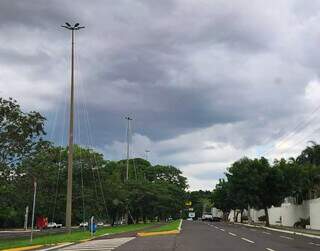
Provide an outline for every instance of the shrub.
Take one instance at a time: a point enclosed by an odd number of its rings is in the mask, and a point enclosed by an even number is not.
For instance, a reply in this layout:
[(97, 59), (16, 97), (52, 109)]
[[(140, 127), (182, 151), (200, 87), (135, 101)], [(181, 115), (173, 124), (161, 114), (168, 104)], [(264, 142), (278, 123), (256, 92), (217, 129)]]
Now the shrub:
[(266, 221), (266, 216), (264, 215), (257, 218), (259, 219), (257, 220), (262, 221)]
[(310, 218), (305, 219), (301, 218), (300, 219), (300, 220), (294, 223), (294, 228), (301, 228), (305, 229), (306, 227), (306, 225), (310, 225)]

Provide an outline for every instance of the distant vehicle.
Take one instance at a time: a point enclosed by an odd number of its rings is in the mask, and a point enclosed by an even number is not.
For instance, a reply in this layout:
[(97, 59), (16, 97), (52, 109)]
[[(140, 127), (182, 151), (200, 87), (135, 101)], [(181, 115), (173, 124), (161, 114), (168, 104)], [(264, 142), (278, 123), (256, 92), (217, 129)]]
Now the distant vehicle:
[(58, 224), (54, 222), (49, 222), (47, 226), (47, 228), (61, 228), (62, 226), (62, 224)]
[(98, 221), (97, 226), (100, 227), (104, 226), (104, 223), (103, 222), (99, 222)]
[(204, 213), (202, 216), (202, 221), (213, 221), (213, 218), (211, 213)]
[(193, 221), (193, 218), (187, 218), (187, 221)]
[(48, 218), (43, 216), (38, 216), (36, 219), (36, 225), (37, 229), (41, 229), (39, 230), (46, 229), (48, 226)]
[(81, 222), (79, 225), (80, 228), (83, 228), (88, 227), (88, 222)]
[(212, 220), (215, 221), (221, 221), (223, 217), (223, 212), (220, 210), (216, 208), (212, 208), (211, 210), (212, 214)]

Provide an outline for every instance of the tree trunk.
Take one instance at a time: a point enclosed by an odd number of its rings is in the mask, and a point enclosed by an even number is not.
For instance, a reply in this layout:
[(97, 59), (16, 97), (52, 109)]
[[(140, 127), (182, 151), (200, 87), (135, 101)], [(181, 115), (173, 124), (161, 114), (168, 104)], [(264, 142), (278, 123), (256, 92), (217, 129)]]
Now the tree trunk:
[(243, 223), (243, 216), (242, 218), (243, 214), (243, 211), (245, 210), (241, 209), (240, 214), (241, 218), (240, 216), (240, 222)]
[(266, 220), (266, 226), (269, 227), (270, 226), (269, 222), (269, 218), (268, 209), (267, 207), (264, 208)]
[(239, 211), (237, 211), (236, 214), (234, 222), (238, 222), (238, 219)]

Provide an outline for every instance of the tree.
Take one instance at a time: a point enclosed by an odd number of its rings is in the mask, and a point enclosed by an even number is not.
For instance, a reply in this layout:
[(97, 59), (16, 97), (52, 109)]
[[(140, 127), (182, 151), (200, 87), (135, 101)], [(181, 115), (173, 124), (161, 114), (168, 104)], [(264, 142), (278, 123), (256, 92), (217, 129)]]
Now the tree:
[(226, 221), (228, 213), (233, 209), (236, 208), (236, 204), (234, 199), (233, 199), (231, 190), (230, 189), (230, 184), (224, 179), (219, 179), (219, 183), (216, 185), (214, 191), (213, 189), (212, 198), (214, 207), (218, 208), (219, 209), (223, 212), (224, 218)]
[(44, 129), (44, 124), (45, 118), (36, 112), (32, 112), (26, 113), (22, 111), (16, 101), (11, 98), (7, 100), (0, 98), (0, 221), (3, 226), (11, 225), (16, 223), (18, 216), (17, 209), (12, 201), (17, 195), (15, 189), (17, 172), (16, 174), (16, 169), (24, 159), (31, 156), (36, 152), (38, 145), (42, 140), (42, 136), (45, 134)]
[(264, 209), (266, 218), (266, 226), (269, 226), (269, 218), (268, 209), (272, 206), (277, 206), (281, 204), (286, 195), (285, 185), (283, 172), (276, 166), (270, 166), (268, 160), (262, 157), (261, 159), (254, 159), (253, 162), (254, 167), (259, 175), (256, 176), (256, 183), (257, 185), (255, 191), (257, 198), (254, 202), (254, 206), (259, 209)]

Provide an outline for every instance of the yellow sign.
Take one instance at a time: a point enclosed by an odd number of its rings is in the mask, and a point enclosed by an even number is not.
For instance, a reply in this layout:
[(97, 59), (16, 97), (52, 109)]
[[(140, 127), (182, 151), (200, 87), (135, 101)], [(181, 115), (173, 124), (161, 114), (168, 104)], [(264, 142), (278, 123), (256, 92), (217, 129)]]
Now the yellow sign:
[(190, 201), (186, 201), (185, 204), (187, 206), (191, 206), (192, 204), (192, 202)]

